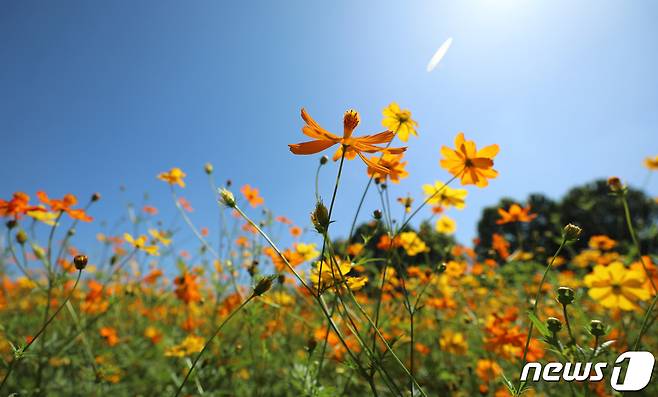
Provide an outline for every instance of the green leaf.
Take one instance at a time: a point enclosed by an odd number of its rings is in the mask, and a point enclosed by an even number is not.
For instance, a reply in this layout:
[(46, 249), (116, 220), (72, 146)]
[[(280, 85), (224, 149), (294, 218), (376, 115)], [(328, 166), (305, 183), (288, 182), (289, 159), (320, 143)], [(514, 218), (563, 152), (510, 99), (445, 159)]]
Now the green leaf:
[(533, 312), (529, 311), (527, 312), (528, 316), (534, 325), (542, 335), (547, 337), (552, 336), (552, 334), (548, 329), (546, 325), (540, 320), (537, 317)]

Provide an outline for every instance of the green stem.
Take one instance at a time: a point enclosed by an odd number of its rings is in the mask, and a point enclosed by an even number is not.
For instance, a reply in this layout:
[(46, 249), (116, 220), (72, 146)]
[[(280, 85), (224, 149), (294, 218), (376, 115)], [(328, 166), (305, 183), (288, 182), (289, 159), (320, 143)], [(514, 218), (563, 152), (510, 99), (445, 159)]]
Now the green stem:
[(207, 341), (204, 345), (202, 349), (197, 355), (194, 360), (183, 381), (180, 386), (179, 386), (175, 395), (177, 397), (179, 396), (183, 388), (204, 352), (206, 351), (210, 344), (219, 333), (225, 324), (249, 303), (257, 295), (252, 294), (245, 300), (234, 310), (225, 318), (212, 335)]
[[(341, 158), (337, 175), (334, 187), (328, 215), (329, 222), (326, 227), (325, 234), (326, 235), (330, 226), (332, 213), (339, 184), (345, 157), (346, 151), (346, 147), (347, 146), (343, 145)], [(324, 255), (326, 247), (326, 239), (323, 239), (323, 244), (320, 257), (321, 259), (318, 274), (322, 275), (322, 269), (324, 261)], [(320, 279), (318, 280), (317, 295), (319, 296), (321, 292), (322, 284)]]
[[(544, 272), (538, 288), (533, 306), (531, 310), (534, 315), (537, 312), (542, 292), (542, 288), (548, 274), (552, 267), (554, 262), (561, 252), (565, 246), (567, 241), (564, 236), (560, 245), (547, 266)], [(534, 323), (531, 322), (530, 325), (526, 340), (522, 358), (522, 362), (521, 369), (525, 366), (526, 362), (528, 349), (534, 327)]]

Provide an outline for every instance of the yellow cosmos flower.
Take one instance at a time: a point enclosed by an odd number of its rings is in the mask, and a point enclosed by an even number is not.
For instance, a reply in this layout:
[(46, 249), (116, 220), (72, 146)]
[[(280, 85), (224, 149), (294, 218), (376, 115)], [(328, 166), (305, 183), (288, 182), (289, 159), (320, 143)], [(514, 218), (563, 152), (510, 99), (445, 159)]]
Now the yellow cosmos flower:
[(174, 167), (168, 171), (158, 174), (157, 178), (168, 183), (169, 185), (177, 184), (181, 187), (185, 187), (185, 183), (183, 179), (186, 175), (180, 168)]
[(197, 336), (193, 335), (189, 335), (179, 344), (171, 347), (165, 350), (164, 355), (168, 357), (182, 357), (189, 356), (193, 354), (201, 351), (203, 347), (205, 342), (204, 338)]
[(651, 295), (649, 291), (644, 286), (645, 276), (641, 271), (635, 270), (627, 269), (622, 262), (616, 261), (607, 266), (599, 265), (595, 266), (592, 272), (585, 277), (584, 281), (586, 286), (589, 287), (588, 295), (604, 307), (612, 309), (619, 309), (629, 311), (634, 310), (638, 308), (637, 302), (650, 299)]
[(318, 261), (315, 266), (311, 271), (311, 280), (315, 288), (317, 289), (320, 283), (320, 290), (323, 291), (332, 288), (336, 285), (341, 284), (345, 281), (351, 290), (357, 290), (363, 287), (366, 283), (368, 279), (364, 276), (359, 277), (346, 275), (352, 270), (354, 265), (350, 262), (341, 260), (337, 257), (334, 261), (330, 261), (330, 263), (324, 263), (324, 261)]
[(465, 139), (463, 132), (460, 132), (455, 139), (455, 150), (443, 145), (441, 152), (444, 158), (440, 162), (441, 166), (453, 175), (460, 178), (462, 186), (472, 184), (480, 187), (484, 187), (488, 185), (488, 180), (497, 177), (498, 173), (493, 167), (494, 163), (493, 159), (499, 151), (499, 147), (496, 144), (488, 146), (478, 151), (474, 141), (470, 141)]
[(169, 246), (170, 245), (172, 240), (168, 235), (166, 232), (162, 232), (158, 230), (154, 229), (149, 229), (149, 233), (155, 241), (156, 241), (165, 246)]
[(416, 129), (418, 123), (411, 118), (411, 112), (407, 109), (401, 109), (397, 103), (393, 102), (383, 109), (383, 113), (384, 119), (381, 121), (383, 126), (392, 131), (397, 131), (397, 135), (403, 142), (407, 142), (410, 135), (418, 136)]
[(136, 249), (141, 250), (152, 256), (159, 256), (158, 246), (153, 245), (149, 246), (146, 246), (148, 239), (144, 234), (136, 238), (132, 236), (132, 235), (128, 233), (124, 233), (123, 237), (125, 241), (131, 245)]
[(308, 261), (312, 260), (316, 258), (320, 255), (316, 248), (316, 244), (312, 244), (298, 243), (295, 248), (297, 253), (302, 257), (304, 261)]
[(460, 209), (465, 208), (465, 199), (468, 193), (466, 189), (455, 189), (451, 188), (440, 181), (436, 181), (434, 185), (428, 184), (424, 184), (422, 187), (423, 191), (426, 196), (431, 197), (428, 201), (428, 204), (435, 204), (442, 207), (449, 207), (451, 206)]
[(453, 354), (460, 355), (464, 355), (468, 349), (468, 345), (466, 340), (464, 336), (461, 332), (454, 332), (450, 330), (445, 330), (442, 334), (439, 340), (439, 344), (442, 351)]
[(407, 232), (404, 232), (399, 235), (400, 243), (405, 250), (408, 256), (414, 256), (420, 253), (429, 251), (429, 247), (425, 243), (415, 232), (411, 231)]
[(51, 226), (55, 226), (55, 221), (59, 214), (55, 212), (48, 212), (44, 205), (38, 205), (36, 206), (40, 209), (30, 210), (25, 213), (30, 217), (47, 225)]
[(649, 157), (645, 158), (644, 163), (645, 167), (653, 171), (658, 170), (658, 155), (657, 155), (653, 157)]
[(436, 221), (435, 228), (437, 232), (445, 234), (453, 234), (456, 230), (457, 226), (455, 220), (447, 216), (443, 215)]

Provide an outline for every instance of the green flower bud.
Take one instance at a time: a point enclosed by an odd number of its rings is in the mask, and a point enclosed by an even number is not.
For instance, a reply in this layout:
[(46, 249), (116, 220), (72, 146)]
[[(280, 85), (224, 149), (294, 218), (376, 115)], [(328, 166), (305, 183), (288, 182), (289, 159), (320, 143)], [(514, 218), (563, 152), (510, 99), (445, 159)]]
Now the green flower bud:
[(583, 231), (580, 227), (570, 223), (564, 227), (563, 231), (563, 235), (567, 242), (577, 241)]
[(269, 290), (272, 286), (273, 281), (279, 276), (277, 275), (270, 275), (272, 276), (265, 277), (259, 280), (257, 284), (254, 289), (254, 295), (259, 296), (263, 295), (263, 294)]
[(16, 240), (18, 244), (23, 245), (28, 239), (28, 237), (24, 230), (19, 230), (16, 235)]
[(589, 327), (589, 331), (593, 336), (600, 337), (605, 335), (606, 333), (606, 327), (603, 322), (602, 322), (598, 320), (591, 320)]
[(547, 328), (553, 333), (558, 333), (562, 328), (562, 321), (554, 317), (549, 317), (546, 321)]
[(574, 290), (568, 287), (559, 287), (557, 291), (557, 299), (560, 304), (565, 305), (567, 305), (572, 304), (575, 298), (575, 294)]
[(236, 207), (236, 203), (234, 195), (228, 190), (224, 188), (220, 188), (218, 191), (220, 196), (219, 201), (224, 205), (230, 208), (234, 208)]
[(311, 214), (311, 220), (315, 228), (318, 233), (323, 234), (327, 232), (330, 221), (328, 211), (326, 207), (320, 200), (316, 204), (315, 210)]

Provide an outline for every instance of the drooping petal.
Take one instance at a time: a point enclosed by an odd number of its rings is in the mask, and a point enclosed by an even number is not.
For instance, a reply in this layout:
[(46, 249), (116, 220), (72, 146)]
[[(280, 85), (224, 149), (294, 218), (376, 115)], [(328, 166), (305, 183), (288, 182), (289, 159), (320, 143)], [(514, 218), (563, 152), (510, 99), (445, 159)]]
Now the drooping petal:
[(314, 154), (322, 151), (334, 145), (336, 142), (321, 140), (314, 141), (304, 142), (296, 144), (289, 144), (290, 151), (295, 154), (302, 155)]

